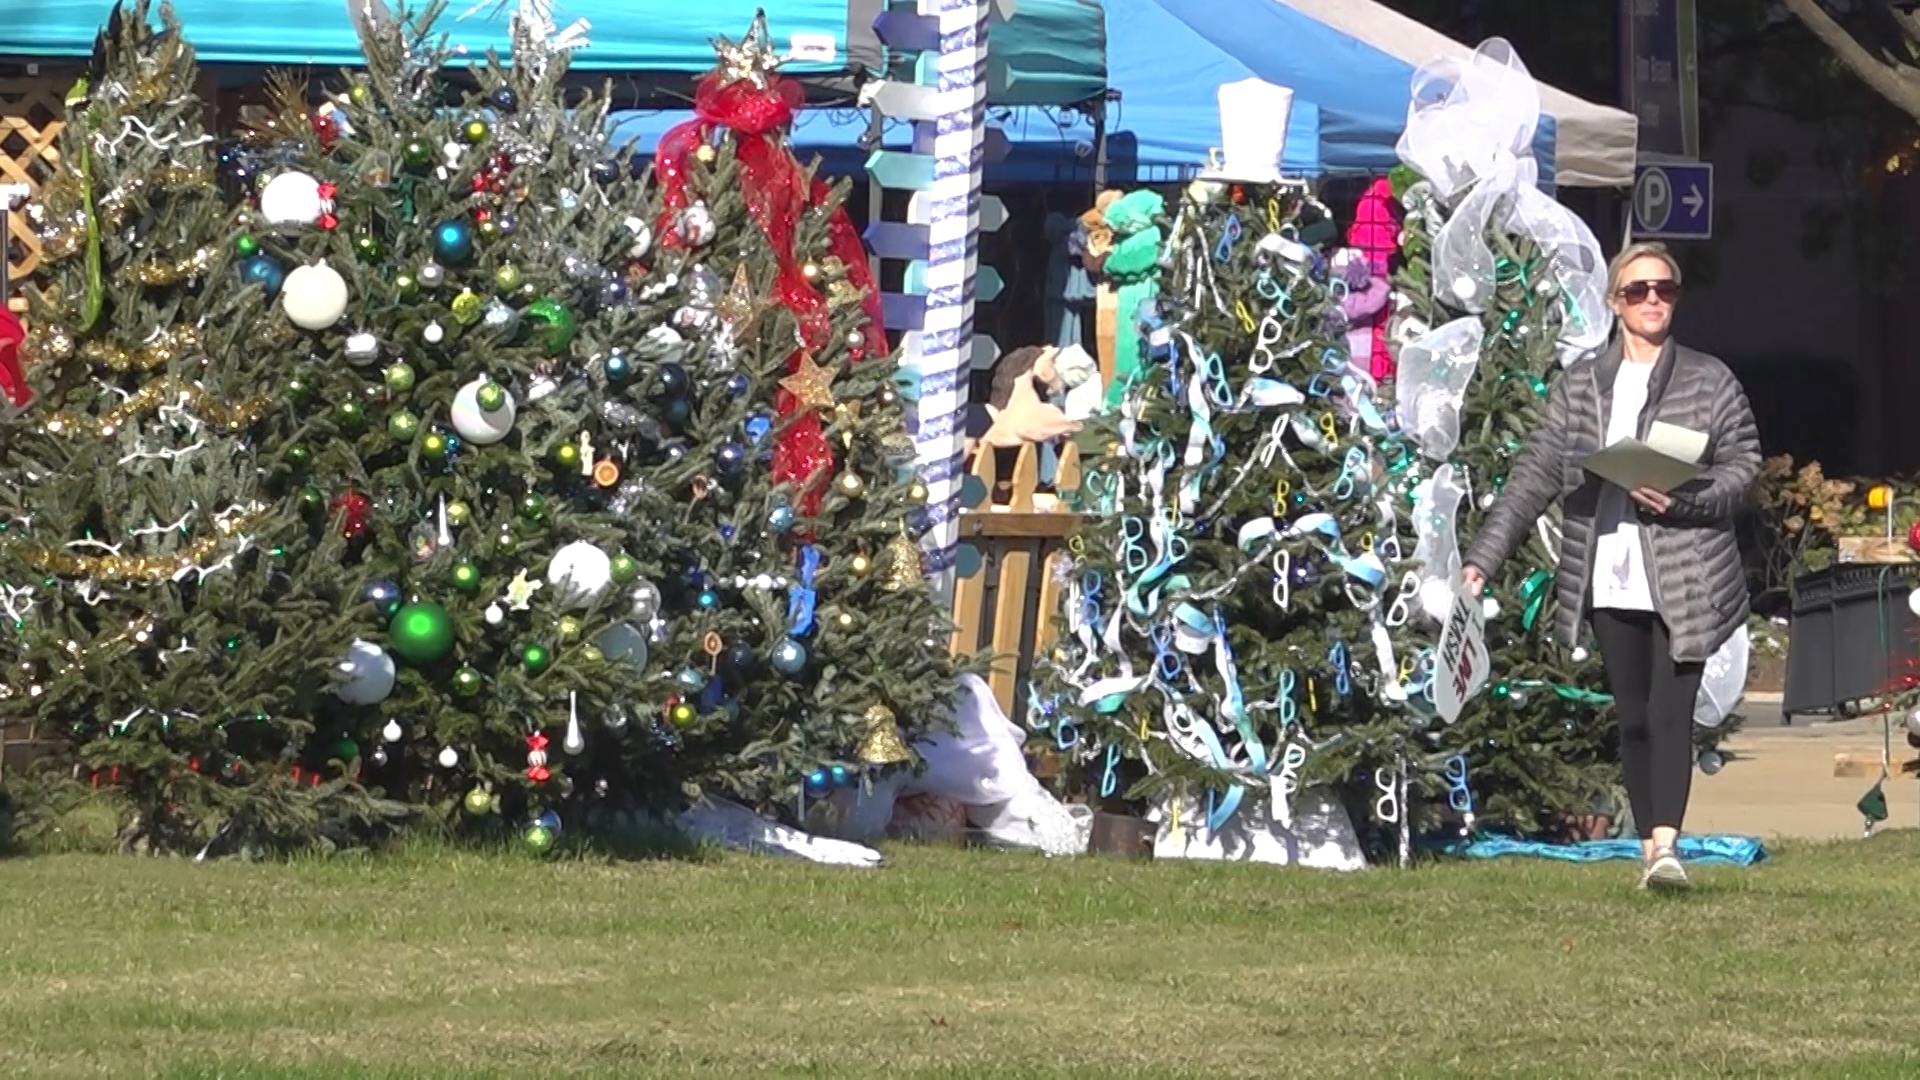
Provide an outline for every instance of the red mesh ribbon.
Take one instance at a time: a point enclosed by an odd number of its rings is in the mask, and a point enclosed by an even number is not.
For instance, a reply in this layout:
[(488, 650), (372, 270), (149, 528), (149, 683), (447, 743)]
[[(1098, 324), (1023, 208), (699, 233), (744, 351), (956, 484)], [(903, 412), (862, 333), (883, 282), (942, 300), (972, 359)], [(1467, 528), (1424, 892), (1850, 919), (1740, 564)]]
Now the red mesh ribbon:
[(33, 396), (20, 355), (20, 349), (26, 335), (23, 325), (17, 317), (0, 304), (0, 391), (14, 409), (23, 409), (32, 402)]
[[(807, 279), (793, 249), (800, 214), (826, 197), (828, 185), (808, 179), (784, 139), (803, 100), (799, 86), (773, 76), (764, 90), (744, 81), (724, 83), (711, 73), (696, 86), (694, 118), (669, 129), (656, 148), (655, 167), (667, 213), (658, 230), (663, 245), (670, 248), (686, 245), (677, 228), (677, 214), (691, 204), (686, 191), (688, 157), (710, 141), (716, 129), (731, 133), (747, 210), (767, 237), (780, 268), (773, 296), (797, 318), (803, 343), (789, 358), (785, 368), (793, 372), (803, 355), (825, 349), (831, 324), (826, 301)], [(799, 492), (798, 510), (807, 515), (817, 513), (834, 460), (820, 417), (783, 389), (775, 395), (779, 424), (773, 452), (773, 483), (794, 483)], [(848, 281), (862, 291), (862, 306), (868, 322), (862, 347), (849, 350), (852, 360), (862, 359), (870, 348), (885, 348), (881, 309), (862, 243), (843, 207), (829, 219), (829, 251), (845, 264)]]

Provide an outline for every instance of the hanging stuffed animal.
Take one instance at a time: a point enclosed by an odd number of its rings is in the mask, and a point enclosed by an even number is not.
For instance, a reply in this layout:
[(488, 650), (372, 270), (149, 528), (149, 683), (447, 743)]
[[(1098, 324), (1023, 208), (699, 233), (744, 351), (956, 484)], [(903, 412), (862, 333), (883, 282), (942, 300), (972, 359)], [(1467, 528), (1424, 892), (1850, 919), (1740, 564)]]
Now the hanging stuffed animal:
[[(1387, 344), (1387, 325), (1390, 314), (1386, 305), (1390, 290), (1391, 262), (1398, 252), (1400, 230), (1398, 201), (1394, 197), (1390, 180), (1382, 176), (1373, 181), (1358, 201), (1354, 221), (1347, 234), (1347, 248), (1357, 251), (1364, 258), (1369, 277), (1369, 289), (1379, 289), (1379, 304), (1370, 309), (1370, 314), (1355, 319), (1355, 310), (1366, 310), (1371, 299), (1359, 302), (1353, 291), (1348, 294), (1349, 338), (1355, 369), (1363, 369), (1377, 383), (1392, 379), (1395, 373), (1394, 361)], [(1360, 329), (1365, 329), (1367, 341), (1364, 347), (1358, 344)]]
[(1347, 247), (1335, 252), (1330, 263), (1333, 276), (1344, 282), (1347, 290), (1340, 307), (1349, 351), (1349, 368), (1354, 375), (1370, 382), (1376, 381), (1374, 370), (1374, 346), (1376, 329), (1383, 329), (1389, 315), (1388, 304), (1391, 297), (1391, 285), (1386, 276), (1372, 272), (1366, 254), (1357, 248)]

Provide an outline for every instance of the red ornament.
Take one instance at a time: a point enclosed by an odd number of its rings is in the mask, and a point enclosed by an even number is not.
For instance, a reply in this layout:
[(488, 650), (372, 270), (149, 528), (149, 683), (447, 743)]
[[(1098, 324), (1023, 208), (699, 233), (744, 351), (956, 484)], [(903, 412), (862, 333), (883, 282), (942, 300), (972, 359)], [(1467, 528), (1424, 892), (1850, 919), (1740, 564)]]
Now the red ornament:
[(331, 150), (339, 135), (339, 126), (332, 116), (325, 114), (314, 114), (311, 118), (311, 126), (323, 151)]
[(337, 216), (330, 212), (323, 212), (321, 217), (319, 223), (323, 230), (332, 231), (337, 229), (339, 222)]
[(323, 201), (330, 202), (335, 198), (337, 191), (337, 186), (331, 182), (319, 184), (317, 189), (320, 196)]
[(1912, 527), (1908, 534), (1908, 541), (1909, 545), (1916, 553), (1920, 553), (1920, 521), (1917, 521)]
[(471, 184), (473, 191), (477, 193), (482, 193), (488, 190), (491, 182), (488, 176), (484, 174), (476, 174), (473, 178)]
[(367, 496), (351, 488), (331, 502), (330, 508), (333, 514), (342, 518), (342, 536), (347, 539), (356, 539), (366, 534), (369, 526), (368, 519), (371, 502)]
[(0, 391), (15, 410), (22, 409), (31, 404), (34, 394), (27, 380), (24, 364), (19, 356), (20, 347), (27, 336), (20, 320), (0, 304)]

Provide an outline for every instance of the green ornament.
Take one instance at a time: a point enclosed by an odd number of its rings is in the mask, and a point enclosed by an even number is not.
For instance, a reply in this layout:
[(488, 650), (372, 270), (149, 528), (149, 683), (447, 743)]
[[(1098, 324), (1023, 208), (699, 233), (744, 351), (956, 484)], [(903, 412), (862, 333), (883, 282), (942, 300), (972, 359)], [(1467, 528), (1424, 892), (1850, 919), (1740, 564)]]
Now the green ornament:
[(414, 602), (402, 606), (395, 614), (389, 626), (390, 646), (397, 655), (413, 664), (429, 664), (444, 658), (453, 648), (454, 635), (451, 617), (443, 607), (431, 602)]
[(523, 843), (530, 853), (537, 856), (546, 856), (553, 850), (556, 839), (552, 831), (541, 825), (531, 825), (523, 832)]
[(528, 305), (524, 313), (527, 320), (544, 327), (543, 344), (548, 356), (559, 356), (568, 350), (577, 332), (577, 324), (573, 315), (559, 302), (550, 298), (542, 298)]
[(479, 588), (481, 581), (480, 571), (474, 564), (463, 562), (456, 565), (452, 571), (452, 581), (456, 589), (464, 593), (473, 593)]
[(696, 710), (689, 704), (683, 702), (673, 706), (669, 713), (670, 722), (676, 727), (685, 728), (691, 726), (697, 718)]
[(370, 235), (361, 234), (354, 239), (354, 250), (357, 257), (366, 262), (376, 262), (383, 256), (383, 247), (378, 239)]
[(500, 228), (496, 221), (490, 218), (476, 225), (476, 233), (484, 241), (492, 241), (497, 239), (501, 234)]
[(573, 616), (564, 616), (558, 620), (556, 626), (557, 634), (563, 640), (572, 640), (580, 634), (582, 626), (579, 619)]
[(523, 666), (529, 674), (538, 674), (547, 669), (551, 662), (551, 656), (549, 650), (543, 645), (535, 643), (523, 647), (521, 658)]
[(333, 746), (333, 752), (336, 759), (345, 762), (350, 762), (358, 758), (360, 751), (356, 742), (352, 738), (343, 737)]
[(296, 402), (302, 400), (311, 389), (310, 384), (300, 378), (296, 377), (288, 380), (284, 387), (286, 399)]
[(484, 304), (480, 296), (469, 289), (463, 289), (451, 302), (452, 313), (456, 321), (463, 325), (474, 325), (483, 315)]
[(289, 464), (296, 468), (305, 468), (311, 460), (311, 451), (302, 444), (295, 444), (287, 448), (286, 459)]
[(462, 501), (457, 501), (447, 504), (447, 516), (449, 525), (456, 528), (465, 526), (470, 519), (471, 513), (470, 507)]
[(553, 452), (554, 462), (563, 469), (571, 471), (578, 468), (580, 461), (580, 450), (576, 444), (569, 442), (563, 442), (556, 446)]
[(596, 646), (590, 644), (582, 647), (579, 654), (586, 662), (595, 664), (603, 662), (605, 658), (604, 653)]
[(511, 292), (521, 284), (522, 278), (520, 271), (513, 264), (503, 264), (494, 271), (493, 278), (496, 287), (503, 292)]
[(492, 810), (492, 796), (482, 788), (476, 787), (468, 792), (464, 800), (464, 807), (469, 814), (477, 817), (487, 815)]
[(417, 279), (412, 274), (402, 273), (393, 277), (393, 283), (397, 294), (404, 299), (412, 299), (418, 295), (419, 287)]
[(406, 142), (402, 149), (402, 161), (406, 168), (417, 171), (426, 169), (432, 163), (432, 149), (424, 139), (415, 138)]
[(411, 391), (416, 384), (416, 374), (409, 364), (403, 362), (390, 365), (384, 372), (384, 384), (391, 393), (402, 394)]
[(235, 251), (241, 258), (250, 258), (258, 254), (260, 247), (258, 240), (250, 235), (242, 235), (235, 240)]
[(519, 546), (518, 538), (510, 531), (504, 528), (495, 538), (495, 551), (502, 556), (509, 556), (516, 552)]
[(483, 689), (484, 681), (480, 672), (469, 666), (462, 666), (453, 675), (453, 687), (457, 694), (470, 697), (478, 693)]
[(364, 410), (358, 401), (351, 399), (347, 399), (338, 403), (334, 409), (336, 421), (343, 427), (350, 428), (357, 428), (365, 419)]
[(405, 409), (392, 415), (388, 422), (388, 433), (391, 438), (400, 442), (410, 442), (418, 432), (420, 422), (417, 416)]
[(545, 497), (535, 492), (529, 492), (521, 498), (518, 509), (521, 517), (530, 522), (538, 522), (544, 518), (546, 511)]
[(356, 82), (349, 89), (348, 96), (350, 104), (360, 108), (364, 108), (372, 104), (372, 95), (370, 87), (365, 82)]
[(422, 454), (429, 459), (437, 461), (445, 458), (448, 448), (446, 437), (438, 432), (434, 432), (427, 435), (420, 443)]
[(317, 512), (325, 505), (325, 497), (317, 488), (310, 486), (303, 486), (298, 493), (297, 498), (301, 512)]
[(485, 121), (475, 118), (467, 121), (462, 128), (462, 136), (470, 144), (478, 144), (486, 140), (490, 132), (489, 127)]
[(496, 383), (490, 380), (481, 385), (476, 391), (476, 403), (483, 411), (491, 413), (499, 410), (505, 405), (506, 397), (504, 389)]
[(640, 568), (637, 560), (624, 553), (620, 553), (613, 556), (610, 563), (610, 574), (613, 581), (622, 584), (629, 583), (638, 577)]

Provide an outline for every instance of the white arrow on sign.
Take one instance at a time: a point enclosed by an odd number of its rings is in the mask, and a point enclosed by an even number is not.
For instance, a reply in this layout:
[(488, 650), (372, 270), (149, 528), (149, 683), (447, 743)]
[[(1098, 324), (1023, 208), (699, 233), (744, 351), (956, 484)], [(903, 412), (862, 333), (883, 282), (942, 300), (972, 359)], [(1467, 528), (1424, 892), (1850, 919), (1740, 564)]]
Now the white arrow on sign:
[[(979, 212), (981, 232), (996, 232), (1006, 224), (1007, 212), (1002, 199), (991, 195), (981, 195)], [(915, 192), (910, 198), (907, 215), (908, 223), (922, 225), (931, 224), (930, 200), (925, 192)]]
[(1689, 192), (1681, 199), (1682, 203), (1693, 215), (1698, 216), (1706, 204), (1706, 197), (1697, 185), (1689, 185)]
[[(994, 20), (1005, 23), (1017, 14), (1017, 0), (985, 0), (989, 5)], [(917, 10), (922, 15), (937, 16), (944, 5), (940, 0), (919, 0)]]

